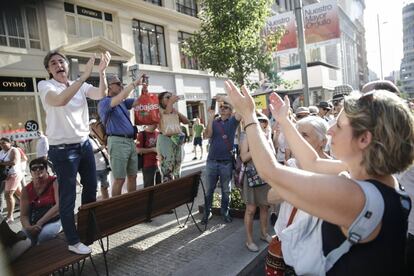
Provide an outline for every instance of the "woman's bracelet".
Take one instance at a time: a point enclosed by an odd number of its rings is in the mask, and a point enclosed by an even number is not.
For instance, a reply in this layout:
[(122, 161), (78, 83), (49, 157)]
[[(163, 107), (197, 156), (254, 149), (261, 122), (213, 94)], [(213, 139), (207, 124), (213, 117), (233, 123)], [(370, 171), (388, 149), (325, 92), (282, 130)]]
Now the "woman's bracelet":
[(252, 125), (257, 125), (257, 122), (252, 122), (248, 123), (248, 124), (244, 126), (244, 130), (245, 132), (247, 128)]

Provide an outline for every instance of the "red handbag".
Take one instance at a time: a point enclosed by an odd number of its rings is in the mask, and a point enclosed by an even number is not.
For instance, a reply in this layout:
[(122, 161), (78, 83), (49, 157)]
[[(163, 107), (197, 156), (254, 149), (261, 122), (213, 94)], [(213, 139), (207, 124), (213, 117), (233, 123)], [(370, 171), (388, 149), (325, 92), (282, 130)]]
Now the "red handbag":
[(154, 93), (143, 92), (138, 99), (137, 104), (134, 109), (135, 119), (135, 125), (151, 125), (158, 124), (160, 121), (158, 95)]

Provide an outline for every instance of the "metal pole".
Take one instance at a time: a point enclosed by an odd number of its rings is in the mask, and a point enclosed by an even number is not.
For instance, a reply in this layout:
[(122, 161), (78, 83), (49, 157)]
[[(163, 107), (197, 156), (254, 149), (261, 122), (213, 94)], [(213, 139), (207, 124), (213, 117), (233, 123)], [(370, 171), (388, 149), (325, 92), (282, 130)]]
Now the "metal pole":
[(304, 105), (309, 107), (309, 95), (308, 78), (307, 71), (306, 52), (305, 39), (303, 21), (302, 4), (302, 0), (294, 0), (295, 10), (295, 14), (297, 27), (298, 43), (298, 50), (301, 67), (302, 82), (303, 86), (304, 100)]
[(380, 61), (381, 78), (382, 81), (383, 79), (383, 68), (382, 57), (381, 42), (380, 29), (379, 18), (379, 14), (377, 14), (377, 20), (378, 36), (379, 49)]

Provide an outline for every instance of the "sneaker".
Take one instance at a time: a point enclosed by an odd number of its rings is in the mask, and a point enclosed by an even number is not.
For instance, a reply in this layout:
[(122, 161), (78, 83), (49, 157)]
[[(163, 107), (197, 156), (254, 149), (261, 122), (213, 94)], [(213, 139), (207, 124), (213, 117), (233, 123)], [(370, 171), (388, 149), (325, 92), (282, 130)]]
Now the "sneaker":
[(265, 236), (261, 236), (260, 239), (260, 240), (264, 241), (268, 243), (271, 243), (272, 239), (272, 238), (269, 234), (265, 233), (267, 234)]
[(197, 157), (195, 157), (191, 160), (197, 160)]
[(212, 217), (213, 216), (211, 212), (210, 212), (208, 216), (208, 217), (207, 219), (204, 215), (203, 218), (201, 221), (201, 224), (204, 225), (206, 225), (208, 223), (208, 219), (209, 221)]
[(232, 219), (230, 215), (227, 215), (223, 216), (223, 219), (225, 223), (231, 223), (232, 221)]
[(258, 246), (254, 243), (250, 243), (246, 242), (246, 244), (245, 244), (248, 250), (252, 252), (258, 252), (259, 250)]
[(12, 216), (11, 218), (7, 218), (6, 221), (7, 224), (12, 224), (14, 222), (14, 218)]
[(84, 255), (90, 254), (92, 251), (89, 247), (80, 242), (74, 245), (70, 245), (68, 246), (68, 250), (73, 252), (77, 254)]

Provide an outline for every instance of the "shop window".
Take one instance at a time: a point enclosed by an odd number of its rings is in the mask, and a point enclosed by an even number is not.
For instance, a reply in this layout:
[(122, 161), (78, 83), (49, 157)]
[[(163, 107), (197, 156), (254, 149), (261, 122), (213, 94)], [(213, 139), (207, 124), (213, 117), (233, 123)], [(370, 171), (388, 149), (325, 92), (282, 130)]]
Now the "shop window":
[(113, 18), (112, 14), (100, 11), (95, 10), (80, 6), (65, 2), (64, 7), (66, 14), (65, 16), (66, 20), (66, 30), (69, 35), (81, 37), (88, 38), (99, 36), (105, 37), (110, 40), (114, 41), (113, 22)]
[(0, 11), (0, 45), (12, 47), (41, 49), (41, 45), (39, 27), (36, 8), (31, 6), (20, 6), (9, 4), (9, 6)]
[(187, 39), (193, 35), (188, 33), (187, 33), (180, 31), (178, 33), (179, 51), (180, 53), (181, 67), (187, 69), (192, 69), (199, 70), (198, 62), (197, 59), (190, 57), (184, 54), (184, 53), (182, 50), (182, 43)]
[(181, 13), (182, 13), (195, 17), (197, 17), (197, 13), (198, 13), (196, 0), (177, 0), (176, 3), (176, 10)]
[(137, 63), (144, 64), (167, 66), (165, 46), (164, 32), (164, 28), (161, 26), (137, 20), (133, 20), (133, 31), (134, 37), (135, 51)]

